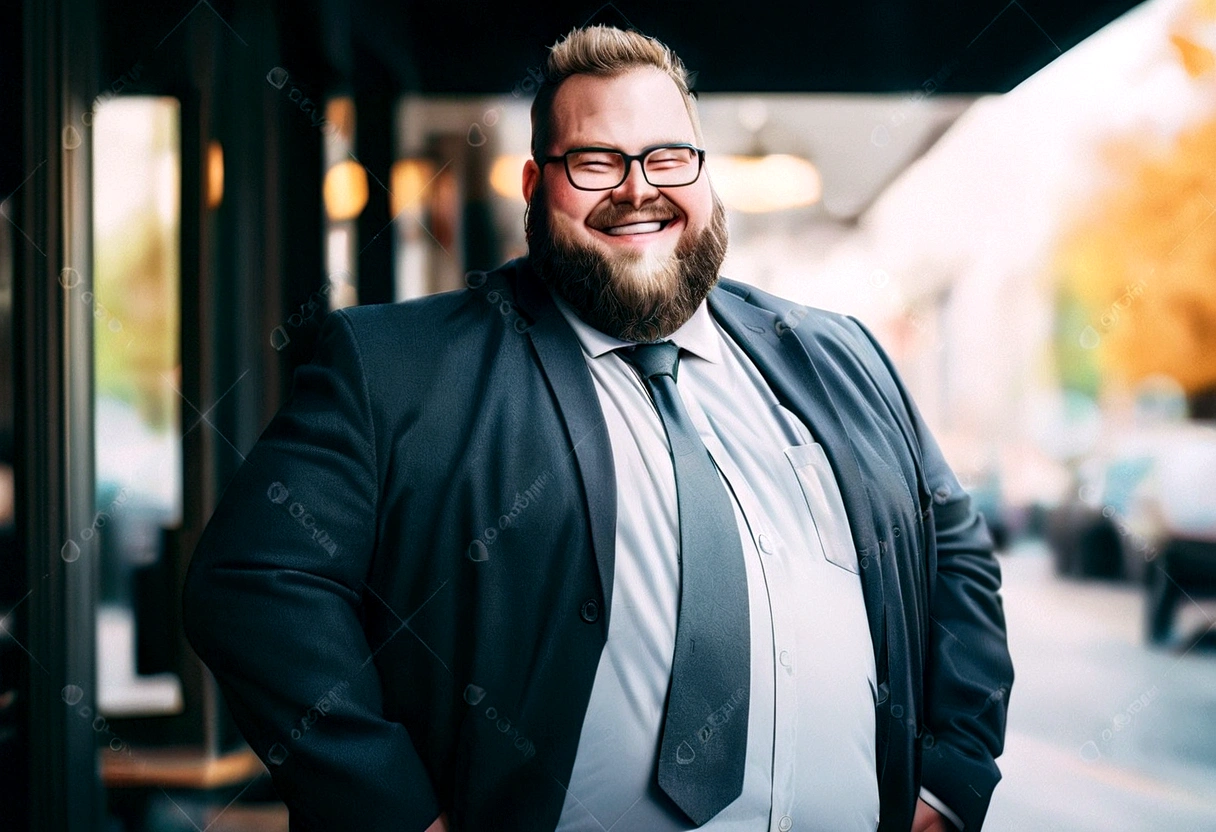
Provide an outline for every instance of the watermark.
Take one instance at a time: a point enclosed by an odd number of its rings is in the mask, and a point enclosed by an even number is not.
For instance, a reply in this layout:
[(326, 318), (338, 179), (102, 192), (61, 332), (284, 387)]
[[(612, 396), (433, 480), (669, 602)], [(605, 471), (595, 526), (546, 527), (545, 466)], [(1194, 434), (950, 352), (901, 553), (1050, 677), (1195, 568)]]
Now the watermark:
[(1120, 312), (1131, 306), (1132, 301), (1142, 295), (1145, 285), (1144, 280), (1141, 279), (1127, 289), (1123, 295), (1112, 303), (1111, 307), (1101, 316), (1100, 321), (1105, 328), (1109, 328), (1118, 320)]
[[(486, 292), (485, 297), (487, 303), (497, 307), (500, 313), (513, 327), (517, 332), (524, 333), (530, 326), (506, 292), (495, 289)], [(487, 281), (487, 274), (483, 271), (471, 271), (465, 274), (466, 287), (472, 291), (480, 291)]]
[[(134, 66), (110, 84), (109, 88), (96, 96), (91, 103), (90, 108), (81, 113), (80, 120), (83, 127), (88, 128), (92, 126), (95, 118), (97, 109), (99, 105), (119, 94), (125, 87), (138, 81), (144, 68), (138, 60)], [(62, 131), (62, 145), (65, 150), (73, 150), (79, 147), (83, 141), (81, 133), (73, 124), (66, 124)]]
[[(917, 334), (923, 336), (929, 328), (929, 323), (926, 319), (924, 311), (920, 309), (913, 309), (907, 314), (907, 319)], [(933, 352), (938, 352), (944, 349), (945, 345), (941, 338), (935, 334), (931, 348)]]
[[(1121, 712), (1112, 717), (1110, 727), (1104, 728), (1099, 736), (1103, 748), (1109, 745), (1116, 735), (1132, 724), (1134, 717), (1146, 708), (1160, 696), (1159, 685), (1155, 685), (1134, 700)], [(1083, 744), (1079, 751), (1081, 758), (1088, 763), (1098, 759), (1102, 754), (1101, 748), (1097, 742), (1090, 740)]]
[(328, 311), (328, 297), (335, 283), (342, 285), (346, 283), (342, 276), (350, 277), (347, 272), (339, 272), (327, 279), (322, 287), (313, 292), (305, 302), (300, 304), (299, 311), (290, 315), (284, 323), (276, 327), (270, 334), (270, 344), (276, 351), (280, 351), (292, 341), (286, 327), (299, 328), (313, 321), (319, 309)]
[[(1112, 326), (1118, 321), (1121, 313), (1131, 307), (1132, 303), (1142, 295), (1145, 287), (1145, 281), (1141, 279), (1126, 288), (1125, 292), (1110, 305), (1101, 315), (1099, 319), (1103, 332), (1109, 331)], [(1086, 325), (1079, 336), (1079, 343), (1085, 349), (1094, 350), (1101, 341), (1101, 333), (1092, 325)]]
[(1102, 516), (1110, 520), (1112, 524), (1121, 536), (1128, 539), (1133, 548), (1144, 557), (1146, 561), (1153, 561), (1158, 554), (1158, 549), (1147, 538), (1131, 529), (1112, 505), (1104, 505), (1101, 510)]
[[(332, 136), (338, 132), (339, 126), (327, 120), (323, 113), (322, 105), (309, 99), (299, 87), (292, 84), (287, 94), (288, 99), (297, 105), (303, 114), (308, 115), (311, 126), (318, 127), (325, 136)], [(281, 90), (289, 84), (289, 73), (283, 67), (275, 66), (267, 72), (265, 77), (268, 83), (276, 89)]]
[[(110, 312), (104, 305), (97, 301), (93, 292), (86, 289), (78, 293), (78, 301), (86, 306), (91, 308), (93, 317), (96, 321), (104, 322), (107, 329), (116, 333), (122, 331), (123, 327), (121, 321)], [(70, 292), (74, 292), (83, 283), (83, 279), (77, 270), (71, 267), (66, 267), (60, 271), (58, 280), (61, 286)], [(129, 339), (127, 346), (134, 340)]]
[[(110, 737), (105, 745), (113, 752), (131, 755), (131, 750), (129, 744), (113, 733), (106, 718), (95, 713), (89, 705), (83, 705), (76, 710), (77, 715), (83, 719), (90, 720), (91, 726), (95, 733)], [(70, 684), (61, 689), (61, 697), (68, 706), (74, 708), (82, 701), (85, 692), (81, 686)]]
[[(741, 685), (737, 690), (733, 692), (726, 702), (707, 716), (706, 720), (699, 728), (694, 731), (694, 735), (703, 746), (708, 743), (722, 726), (729, 722), (733, 713), (748, 698), (748, 690)], [(677, 747), (675, 753), (677, 765), (687, 765), (692, 763), (696, 755), (694, 747), (686, 740), (682, 740)]]
[[(867, 282), (870, 292), (897, 306), (902, 306), (902, 302), (891, 281), (889, 273), (882, 269), (873, 269), (867, 277)], [(779, 337), (797, 327), (810, 313), (809, 307), (798, 305), (782, 315), (774, 324), (774, 329)], [(911, 310), (905, 317), (919, 335), (924, 335), (930, 326), (921, 310)], [(944, 349), (944, 344), (940, 338), (935, 335), (931, 350), (938, 351)]]
[[(83, 528), (78, 535), (83, 542), (89, 542), (100, 529), (104, 528), (110, 521), (125, 505), (129, 497), (128, 489), (124, 486), (106, 508), (96, 513), (90, 526)], [(70, 563), (78, 560), (81, 554), (81, 548), (72, 537), (62, 545), (60, 555), (63, 560)]]
[[(484, 710), (483, 715), (486, 719), (492, 721), (498, 731), (506, 736), (512, 743), (515, 749), (521, 753), (526, 760), (536, 755), (534, 743), (520, 731), (518, 727), (509, 718), (500, 715), (499, 711), (493, 706), (487, 706)], [(463, 693), (463, 700), (472, 707), (479, 707), (485, 698), (487, 690), (474, 684), (468, 684)]]
[(899, 129), (916, 109), (924, 106), (927, 99), (937, 92), (945, 82), (955, 71), (960, 63), (959, 59), (955, 58), (943, 66), (931, 77), (922, 83), (919, 89), (903, 97), (899, 105), (891, 114), (886, 123), (876, 125), (871, 131), (870, 140), (875, 147), (884, 147), (890, 142), (893, 131)]
[(300, 727), (292, 729), (291, 736), (293, 740), (299, 740), (320, 718), (329, 713), (332, 709), (340, 694), (350, 687), (350, 683), (345, 681), (337, 684), (314, 703), (300, 720)]
[(809, 308), (799, 305), (790, 310), (777, 320), (774, 326), (776, 333), (779, 337), (796, 327), (810, 312)]
[(919, 740), (923, 749), (927, 750), (933, 748), (935, 744), (935, 737), (923, 724), (919, 724), (910, 716), (905, 722), (910, 730), (914, 732), (914, 739)]
[(523, 80), (516, 83), (511, 91), (512, 97), (518, 98), (522, 95), (530, 95), (535, 93), (539, 88), (544, 79), (544, 73), (539, 66), (534, 67), (529, 67)]
[[(893, 114), (889, 120), (892, 127), (897, 128), (905, 122), (910, 111), (923, 104), (924, 100), (935, 93), (956, 70), (960, 63), (960, 58), (956, 57), (947, 63), (930, 78), (921, 84), (921, 89), (905, 98), (902, 107)], [(968, 52), (998, 20), (1011, 8), (1016, 7), (1039, 31), (1061, 55), (1063, 51), (1057, 44), (1017, 0), (1010, 0), (967, 45), (961, 54)], [(877, 125), (871, 135), (871, 142), (877, 146), (883, 146), (890, 140), (890, 132), (885, 125)]]
[[(500, 119), (504, 108), (500, 106), (488, 108), (483, 114), (480, 122), (474, 121), (470, 126), (466, 135), (466, 142), (473, 147), (481, 147), (488, 142), (487, 129), (494, 127)], [(511, 96), (517, 99), (522, 95), (529, 95), (535, 92), (544, 78), (544, 74), (539, 67), (529, 67), (523, 80), (516, 83), (510, 92)]]
[(474, 562), (483, 562), (489, 559), (489, 547), (494, 544), (500, 531), (504, 531), (516, 522), (525, 510), (536, 501), (549, 483), (550, 477), (549, 473), (541, 473), (523, 493), (516, 492), (514, 501), (510, 509), (499, 517), (497, 527), (489, 526), (483, 531), (482, 535), (472, 541), (467, 549), (466, 556)]
[(335, 555), (337, 547), (327, 531), (318, 527), (316, 518), (298, 501), (293, 501), (288, 504), (290, 493), (283, 483), (276, 481), (270, 485), (267, 491), (267, 498), (274, 504), (284, 506), (286, 511), (306, 530), (310, 533), (311, 539), (331, 557)]
[(485, 145), (489, 139), (484, 128), (493, 127), (499, 120), (503, 107), (498, 106), (487, 109), (483, 114), (481, 122), (473, 121), (466, 134), (466, 142), (473, 147), (479, 147)]
[[(867, 284), (870, 288), (871, 292), (891, 304), (902, 307), (902, 302), (888, 272), (882, 269), (873, 269), (867, 277)], [(922, 310), (913, 310), (907, 313), (906, 318), (918, 335), (924, 336), (929, 327)], [(935, 353), (944, 349), (944, 344), (939, 337), (935, 337), (930, 349)]]

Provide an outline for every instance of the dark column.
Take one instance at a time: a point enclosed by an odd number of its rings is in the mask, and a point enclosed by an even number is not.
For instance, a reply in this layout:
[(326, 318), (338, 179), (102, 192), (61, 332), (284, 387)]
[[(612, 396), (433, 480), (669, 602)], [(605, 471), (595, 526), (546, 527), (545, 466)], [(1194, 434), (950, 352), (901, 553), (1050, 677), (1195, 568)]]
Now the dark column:
[(99, 90), (95, 60), (96, 12), (93, 0), (49, 0), (24, 6), (25, 62), (24, 161), (30, 177), (18, 195), (22, 210), (16, 221), (23, 231), (17, 257), (20, 269), (15, 287), (14, 320), (17, 408), (16, 421), (17, 535), (27, 559), (27, 597), (21, 606), (23, 643), (29, 654), (26, 685), (30, 734), (29, 830), (99, 829), (103, 800), (97, 768), (97, 739), (105, 729), (95, 730), (95, 591), (98, 560), (97, 535), (82, 540), (81, 532), (93, 522), (91, 187), (91, 147), (85, 115)]
[(389, 226), (392, 218), (390, 207), (390, 174), (393, 150), (393, 109), (395, 94), (386, 75), (373, 62), (361, 60), (356, 54), (355, 98), (356, 140), (355, 156), (368, 173), (368, 202), (357, 221), (358, 298), (360, 304), (392, 302), (394, 292), (394, 230)]

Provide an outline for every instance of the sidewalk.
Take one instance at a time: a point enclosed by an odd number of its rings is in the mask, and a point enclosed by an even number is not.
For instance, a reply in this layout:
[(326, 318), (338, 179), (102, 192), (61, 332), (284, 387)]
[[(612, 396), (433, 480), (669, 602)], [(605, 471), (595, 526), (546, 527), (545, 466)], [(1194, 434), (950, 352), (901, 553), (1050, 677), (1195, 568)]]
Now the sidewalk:
[[(1216, 652), (1204, 647), (1172, 652), (1146, 648), (1142, 634), (1142, 592), (1131, 584), (1066, 580), (1054, 576), (1045, 545), (1023, 545), (1001, 559), (1004, 603), (1015, 670), (1005, 754), (997, 761), (1005, 777), (995, 791), (984, 832), (1213, 832), (1216, 828)], [(1184, 602), (1177, 620), (1182, 633), (1216, 626), (1216, 607)]]

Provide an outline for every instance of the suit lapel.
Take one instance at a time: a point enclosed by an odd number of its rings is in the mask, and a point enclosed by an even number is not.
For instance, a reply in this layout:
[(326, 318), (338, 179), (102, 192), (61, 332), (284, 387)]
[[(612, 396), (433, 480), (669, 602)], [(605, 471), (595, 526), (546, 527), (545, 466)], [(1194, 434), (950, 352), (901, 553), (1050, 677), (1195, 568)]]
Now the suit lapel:
[[(787, 328), (779, 330), (777, 316), (718, 284), (708, 297), (710, 310), (729, 335), (743, 348), (784, 405), (798, 415), (818, 438), (838, 480), (859, 562), (869, 562), (860, 574), (873, 647), (881, 668), (885, 622), (881, 561), (870, 502), (847, 429), (820, 374), (802, 342)], [(616, 482), (610, 442), (593, 382), (578, 340), (525, 258), (518, 259), (514, 285), (517, 303), (531, 320), (526, 330), (554, 394), (569, 436), (586, 498), (592, 543), (606, 612), (600, 619), (606, 634), (613, 585), (616, 514)]]
[(757, 366), (782, 403), (801, 418), (820, 442), (837, 478), (859, 561), (862, 565), (861, 580), (871, 637), (881, 679), (885, 628), (883, 586), (877, 538), (874, 529), (870, 501), (846, 427), (840, 417), (828, 388), (802, 343), (788, 327), (780, 327), (776, 314), (748, 302), (719, 283), (709, 295), (709, 305), (717, 320)]
[(517, 262), (515, 287), (517, 303), (532, 321), (526, 329), (555, 397), (572, 446), (567, 452), (574, 455), (585, 496), (593, 550), (599, 576), (604, 608), (599, 620), (606, 637), (612, 598), (616, 518), (616, 483), (610, 440), (596, 390), (578, 339), (552, 300), (547, 290), (531, 270), (526, 258), (520, 258)]

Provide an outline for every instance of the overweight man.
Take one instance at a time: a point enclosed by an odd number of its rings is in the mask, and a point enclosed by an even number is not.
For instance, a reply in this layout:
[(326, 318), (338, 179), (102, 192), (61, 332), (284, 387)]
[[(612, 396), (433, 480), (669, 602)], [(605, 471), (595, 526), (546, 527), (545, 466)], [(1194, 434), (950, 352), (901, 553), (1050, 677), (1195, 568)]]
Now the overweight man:
[(997, 780), (1012, 673), (991, 539), (880, 346), (856, 319), (794, 304), (719, 275), (728, 236), (685, 67), (665, 45), (635, 32), (595, 25), (573, 31), (553, 47), (532, 110), (532, 155), (522, 170), (528, 256), (467, 277), (467, 288), (409, 302), (342, 309), (325, 318), (314, 360), (296, 372), (292, 392), (227, 489), (196, 550), (183, 590), (187, 637), (215, 676), (242, 734), (268, 767), (294, 830), (437, 830), (938, 832), (980, 830)]

